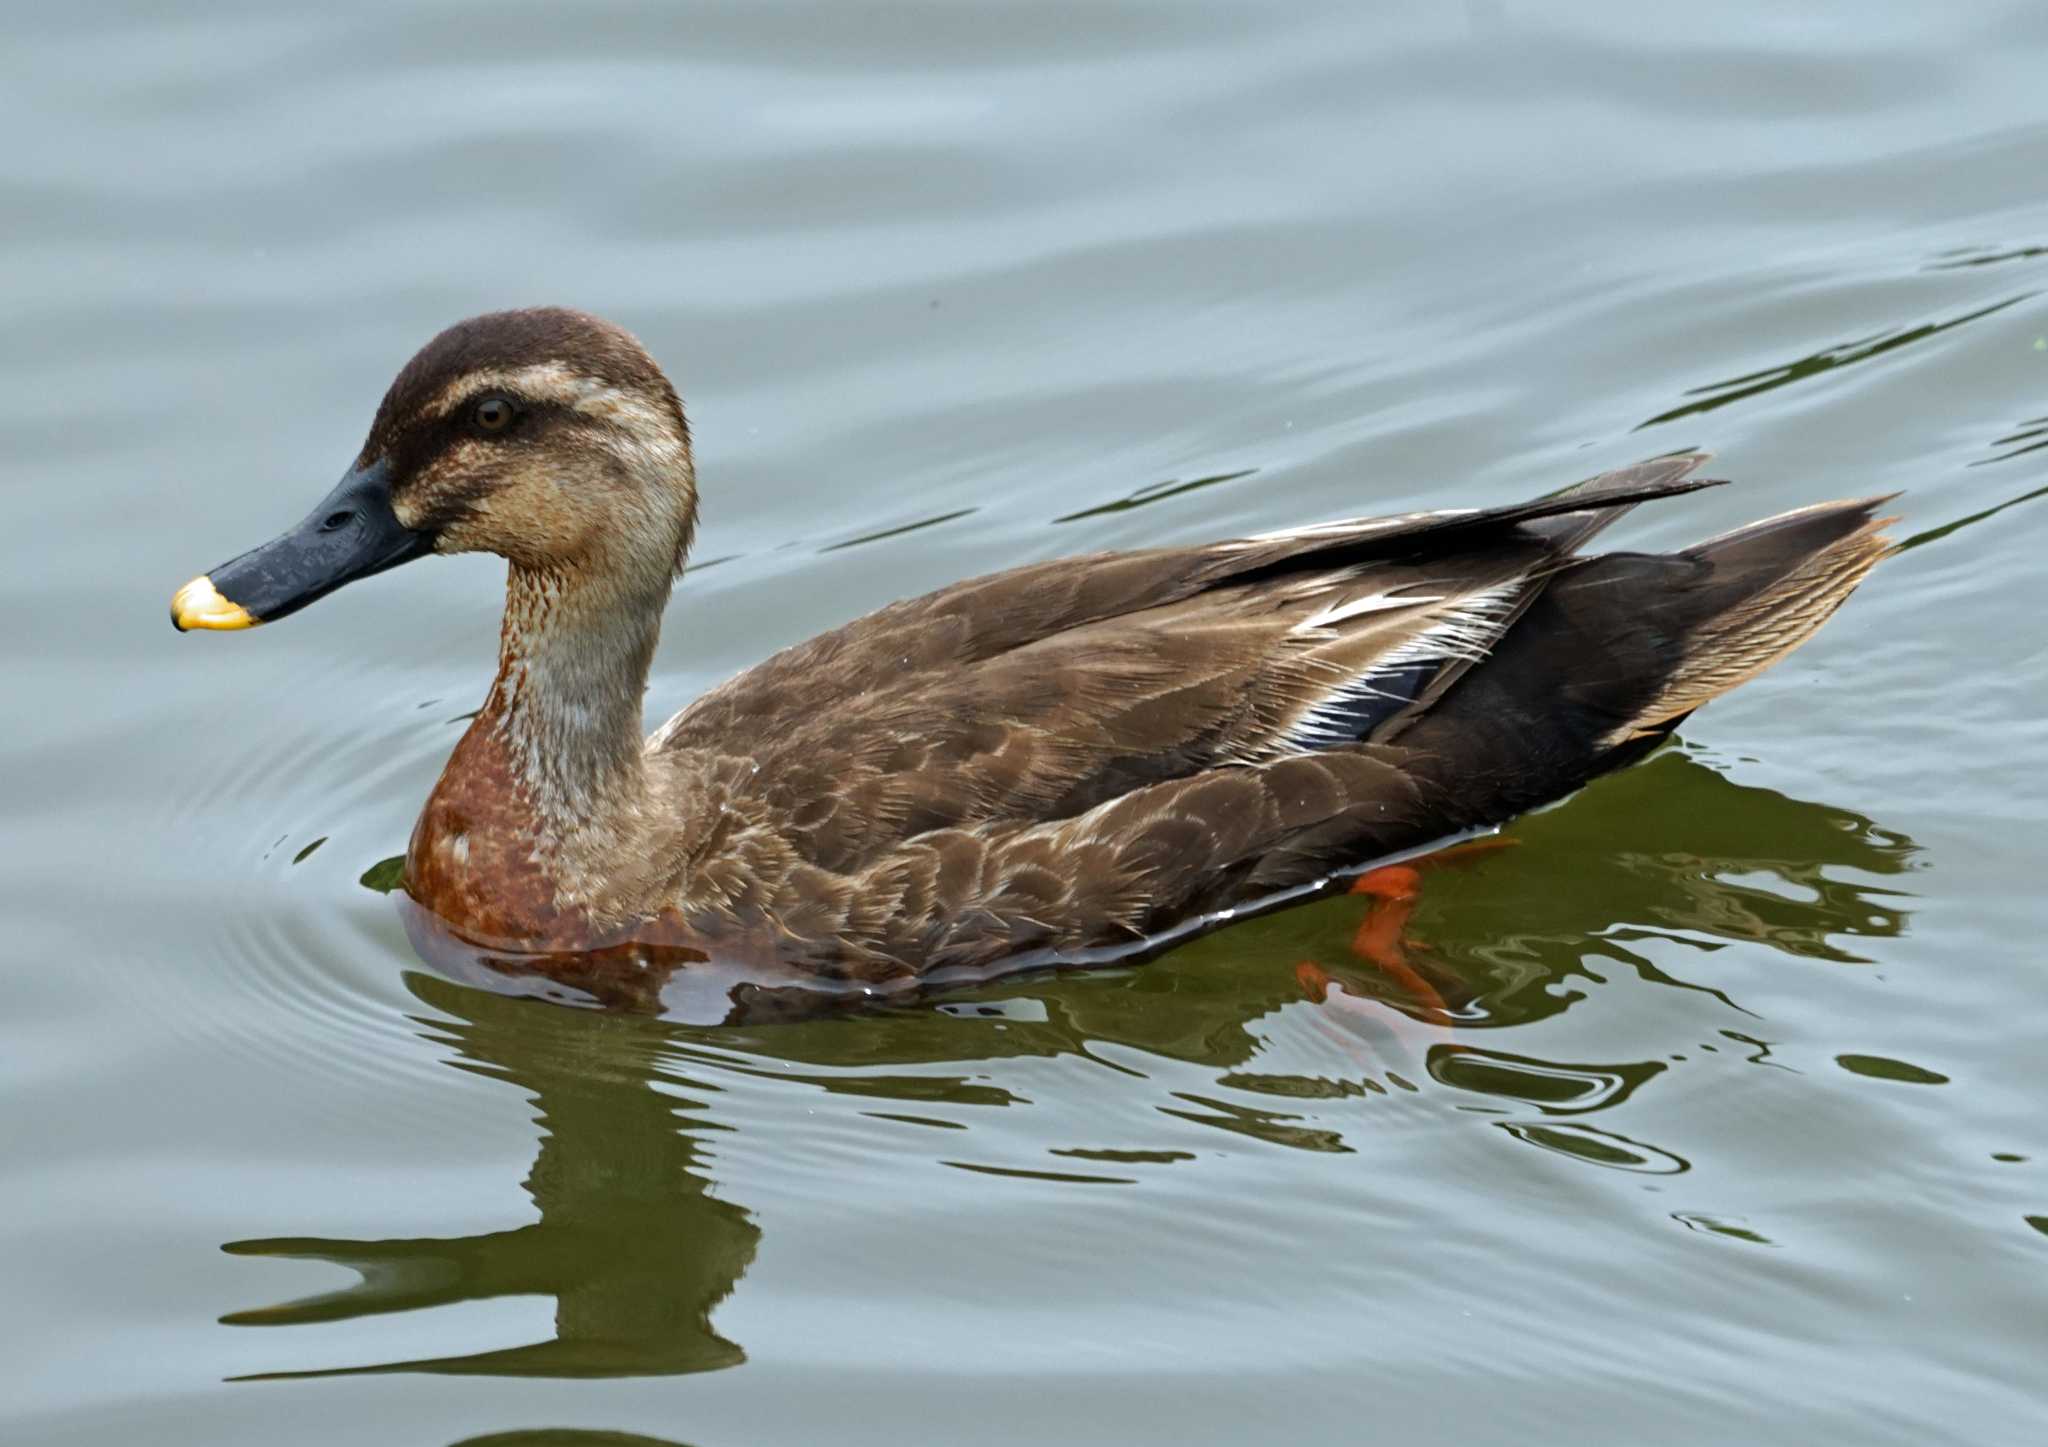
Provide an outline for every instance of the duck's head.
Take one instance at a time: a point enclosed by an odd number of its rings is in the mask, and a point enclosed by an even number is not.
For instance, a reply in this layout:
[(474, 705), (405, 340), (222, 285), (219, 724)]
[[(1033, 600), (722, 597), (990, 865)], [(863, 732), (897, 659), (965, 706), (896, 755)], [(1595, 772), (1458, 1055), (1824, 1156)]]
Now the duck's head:
[(297, 527), (187, 583), (172, 599), (171, 618), (178, 629), (239, 629), (282, 618), (347, 583), (430, 553), (491, 552), (528, 571), (582, 574), (622, 586), (666, 589), (687, 551), (695, 525), (696, 497), (687, 424), (678, 397), (659, 367), (630, 333), (596, 317), (559, 307), (486, 314), (454, 325), (429, 342), (399, 373), (382, 401), (361, 452), (336, 487)]

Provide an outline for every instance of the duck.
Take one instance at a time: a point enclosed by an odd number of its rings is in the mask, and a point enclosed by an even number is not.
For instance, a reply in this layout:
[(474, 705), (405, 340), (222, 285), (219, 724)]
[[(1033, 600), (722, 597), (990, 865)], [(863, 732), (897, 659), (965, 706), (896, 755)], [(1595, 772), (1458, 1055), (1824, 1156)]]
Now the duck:
[(713, 972), (720, 989), (832, 990), (874, 999), (1018, 965), (1109, 960), (1437, 842), (1489, 830), (1647, 755), (1702, 705), (1752, 678), (1807, 640), (1890, 550), (1880, 496), (1807, 505), (1669, 553), (1584, 550), (1633, 508), (1710, 487), (1700, 452), (1658, 457), (1516, 504), (1325, 521), (1249, 537), (1032, 562), (894, 603), (780, 652), (719, 685), (643, 736), (642, 703), (671, 589), (684, 575), (699, 517), (690, 428), (677, 391), (644, 346), (623, 327), (571, 308), (541, 307), (482, 314), (444, 329), (397, 372), (347, 473), (296, 527), (184, 584), (170, 606), (178, 630), (240, 630), (281, 620), (346, 585), (427, 556), (491, 552), (508, 563), (497, 673), (421, 811), (404, 858), (402, 896), (443, 935), (538, 975), (578, 980)]

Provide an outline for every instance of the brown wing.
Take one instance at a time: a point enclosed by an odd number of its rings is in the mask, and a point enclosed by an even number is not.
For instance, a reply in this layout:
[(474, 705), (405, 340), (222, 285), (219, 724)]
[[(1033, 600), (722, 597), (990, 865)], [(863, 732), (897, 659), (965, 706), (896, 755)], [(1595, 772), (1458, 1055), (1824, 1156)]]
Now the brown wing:
[[(1703, 459), (1687, 455), (1627, 468), (1533, 503), (1493, 510), (1348, 521), (1203, 547), (1077, 558), (1007, 571), (894, 605), (783, 652), (716, 689), (665, 725), (649, 743), (658, 753), (750, 759), (753, 789), (807, 864), (844, 878), (932, 831), (1036, 826), (1074, 818), (1109, 801), (1221, 769), (1263, 780), (1286, 759), (1399, 736), (1528, 609), (1575, 547), (1636, 502), (1708, 485), (1687, 476)], [(1399, 773), (1383, 763), (1369, 776), (1398, 794)]]
[(1198, 921), (1204, 912), (1256, 902), (1354, 864), (1513, 817), (1651, 749), (1692, 709), (1768, 666), (1811, 635), (1890, 549), (1872, 498), (1803, 508), (1666, 556), (1621, 553), (1577, 560), (1560, 569), (1495, 640), (1491, 654), (1423, 710), (1396, 742), (1358, 742), (1241, 767), (1213, 768), (1129, 791), (1068, 819), (936, 829), (905, 841), (849, 875), (802, 869), (787, 882), (785, 919), (804, 950), (844, 958), (848, 938), (884, 973), (983, 966), (1037, 950), (1072, 957)]

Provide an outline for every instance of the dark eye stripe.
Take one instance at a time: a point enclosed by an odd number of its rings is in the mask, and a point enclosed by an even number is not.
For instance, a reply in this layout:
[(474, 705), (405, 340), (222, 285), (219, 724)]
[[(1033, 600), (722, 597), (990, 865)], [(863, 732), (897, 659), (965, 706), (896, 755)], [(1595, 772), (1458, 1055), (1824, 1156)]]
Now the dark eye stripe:
[[(411, 490), (416, 481), (432, 473), (444, 455), (478, 442), (489, 448), (515, 448), (536, 445), (566, 445), (567, 437), (602, 423), (552, 400), (536, 399), (498, 388), (469, 393), (443, 411), (416, 414), (393, 432), (381, 450), (394, 469), (394, 487), (402, 492)], [(511, 425), (494, 432), (478, 424), (476, 413), (480, 405), (495, 399), (511, 404), (515, 415)]]

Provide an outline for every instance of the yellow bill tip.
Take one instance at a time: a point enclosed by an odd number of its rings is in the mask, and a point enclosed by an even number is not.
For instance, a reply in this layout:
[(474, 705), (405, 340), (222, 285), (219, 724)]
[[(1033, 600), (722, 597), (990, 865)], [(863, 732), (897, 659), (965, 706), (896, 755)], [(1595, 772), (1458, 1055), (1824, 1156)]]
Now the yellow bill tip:
[(244, 608), (221, 595), (206, 574), (189, 581), (176, 592), (171, 603), (171, 619), (177, 630), (186, 631), (197, 629), (224, 630), (246, 629), (260, 622)]

